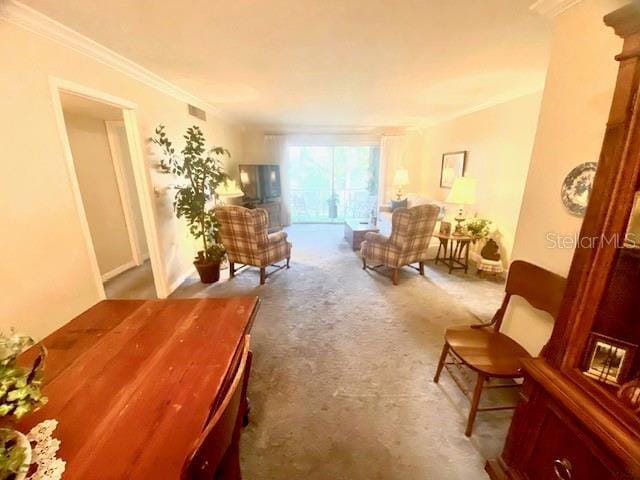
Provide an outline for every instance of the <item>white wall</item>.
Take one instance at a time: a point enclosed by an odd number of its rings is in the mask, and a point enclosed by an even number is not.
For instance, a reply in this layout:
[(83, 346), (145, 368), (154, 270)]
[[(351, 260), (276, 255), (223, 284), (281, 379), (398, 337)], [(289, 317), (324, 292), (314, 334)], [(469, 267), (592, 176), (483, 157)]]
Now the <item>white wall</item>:
[(84, 207), (100, 271), (103, 276), (133, 261), (128, 231), (123, 210), (104, 120), (85, 115), (65, 113), (66, 127)]
[[(454, 151), (468, 151), (465, 174), (477, 180), (476, 204), (465, 208), (468, 217), (474, 214), (492, 221), (496, 232), (493, 236), (501, 247), (502, 260), (508, 265), (513, 247), (514, 240), (538, 118), (542, 92), (526, 96), (464, 116), (425, 130), (426, 154), (423, 159), (424, 167), (420, 169), (420, 182), (431, 197), (444, 202), (451, 189), (439, 187), (442, 153)], [(455, 216), (455, 206), (448, 206), (448, 214)]]
[[(388, 162), (385, 190), (388, 198), (393, 194), (392, 178), (396, 167), (401, 164), (409, 169), (411, 184), (407, 189), (443, 201), (449, 191), (439, 188), (441, 156), (446, 151), (469, 150), (467, 174), (478, 178), (478, 202), (475, 208), (479, 215), (495, 220), (502, 233), (504, 259), (524, 259), (563, 275), (567, 274), (573, 253), (573, 249), (550, 249), (545, 241), (548, 231), (571, 236), (579, 231), (581, 220), (567, 213), (560, 200), (560, 188), (565, 175), (575, 166), (586, 161), (597, 161), (613, 91), (617, 67), (614, 57), (621, 50), (621, 41), (602, 21), (603, 16), (625, 4), (626, 0), (583, 0), (554, 19), (554, 29), (550, 62), (544, 92), (524, 97), (422, 130), (407, 133), (405, 153)], [(537, 354), (547, 340), (552, 328), (552, 319), (542, 312), (536, 311), (516, 297), (505, 318), (504, 331), (515, 338), (533, 354)]]
[[(545, 236), (549, 233), (572, 236), (580, 231), (582, 219), (569, 214), (561, 203), (560, 190), (563, 179), (572, 168), (584, 162), (598, 160), (612, 96), (618, 65), (613, 56), (621, 51), (622, 41), (602, 21), (603, 16), (628, 2), (618, 0), (584, 0), (555, 18), (551, 55), (538, 126), (515, 239), (513, 258), (527, 260), (566, 277), (573, 254), (573, 249), (550, 248)], [(520, 307), (520, 312), (510, 312), (505, 321), (505, 331), (516, 338), (532, 353), (537, 353), (549, 337), (553, 324), (548, 315)]]
[[(394, 176), (397, 167), (408, 168), (410, 184), (402, 191), (422, 194), (436, 200), (444, 201), (449, 191), (439, 187), (442, 154), (449, 151), (468, 150), (467, 174), (478, 179), (478, 201), (469, 211), (492, 220), (498, 232), (504, 263), (509, 263), (538, 119), (542, 92), (519, 98), (424, 129), (406, 131), (394, 129), (382, 132), (383, 138), (381, 152), (383, 167), (381, 172), (384, 203), (395, 197)], [(248, 163), (273, 163), (264, 144), (264, 133), (258, 127), (245, 130), (244, 157)], [(328, 141), (325, 135), (316, 137), (318, 142)], [(302, 136), (304, 142), (309, 143), (312, 139)], [(449, 207), (451, 214), (455, 214), (454, 207)]]
[[(438, 201), (445, 201), (450, 189), (440, 187), (442, 153), (467, 150), (466, 174), (477, 179), (477, 201), (475, 205), (466, 209), (469, 215), (477, 214), (492, 221), (498, 233), (496, 237), (502, 247), (502, 258), (506, 265), (510, 259), (538, 117), (542, 92), (526, 96), (466, 115), (423, 130), (410, 131), (401, 136), (392, 137), (389, 152), (384, 151), (388, 141), (383, 142), (383, 154), (386, 158), (385, 181), (385, 200), (392, 198), (395, 193), (393, 179), (396, 168), (403, 166), (409, 170), (410, 185), (404, 188), (405, 192), (418, 193)], [(455, 206), (448, 206), (447, 217), (453, 217), (456, 213)]]
[[(37, 338), (49, 333), (95, 303), (99, 298), (73, 197), (54, 111), (49, 81), (50, 75), (75, 82), (135, 102), (138, 106), (138, 125), (144, 144), (145, 163), (151, 171), (153, 185), (166, 185), (173, 181), (154, 170), (158, 151), (145, 141), (159, 123), (165, 124), (169, 135), (176, 139), (176, 146), (182, 147), (181, 134), (189, 125), (200, 124), (211, 145), (224, 145), (236, 156), (241, 155), (241, 133), (239, 129), (218, 119), (210, 112), (208, 122), (201, 122), (189, 116), (184, 102), (131, 78), (93, 59), (13, 24), (0, 20), (0, 91), (2, 106), (0, 121), (3, 148), (1, 156), (3, 181), (0, 197), (3, 212), (0, 218), (0, 249), (3, 253), (0, 272), (3, 300), (0, 304), (0, 329), (5, 330), (12, 326)], [(171, 195), (167, 194), (153, 201), (154, 213), (159, 229), (160, 251), (168, 284), (174, 283), (192, 269), (193, 244), (183, 224), (174, 218)]]
[[(378, 144), (382, 132), (365, 133), (320, 131), (317, 132), (312, 130), (308, 131), (293, 132), (273, 130), (266, 131), (259, 126), (253, 126), (243, 128), (243, 162), (250, 164), (265, 164), (278, 163), (278, 159), (273, 157), (268, 144), (265, 140), (265, 136), (280, 135), (286, 137), (287, 142), (300, 145), (327, 145)], [(239, 173), (231, 168), (231, 173), (236, 175)]]
[(409, 184), (402, 189), (402, 194), (413, 193), (426, 193), (426, 187), (422, 180), (422, 169), (429, 168), (425, 160), (427, 151), (424, 130), (413, 130), (408, 132), (397, 132), (393, 134), (384, 136), (381, 142), (381, 157), (382, 161), (381, 176), (383, 183), (383, 202), (387, 203), (392, 199), (397, 199), (397, 188), (393, 184), (395, 173), (399, 168), (406, 168), (409, 172)]

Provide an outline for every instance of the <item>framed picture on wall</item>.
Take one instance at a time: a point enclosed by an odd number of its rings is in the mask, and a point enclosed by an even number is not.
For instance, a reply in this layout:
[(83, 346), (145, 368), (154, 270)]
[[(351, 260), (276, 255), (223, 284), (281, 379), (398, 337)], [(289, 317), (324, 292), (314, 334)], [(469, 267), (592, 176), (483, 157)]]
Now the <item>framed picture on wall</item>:
[(465, 169), (467, 151), (454, 152), (444, 153), (442, 157), (441, 175), (440, 182), (440, 187), (445, 188), (452, 188), (455, 179), (464, 175)]

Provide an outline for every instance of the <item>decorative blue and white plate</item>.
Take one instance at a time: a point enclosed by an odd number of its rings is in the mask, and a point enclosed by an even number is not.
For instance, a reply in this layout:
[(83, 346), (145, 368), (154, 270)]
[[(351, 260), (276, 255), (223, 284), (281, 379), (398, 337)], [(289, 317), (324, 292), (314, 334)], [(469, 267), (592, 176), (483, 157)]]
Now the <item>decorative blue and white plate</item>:
[(597, 162), (586, 162), (573, 168), (565, 178), (561, 190), (561, 194), (562, 202), (571, 214), (581, 217), (585, 215), (586, 210), (591, 193), (597, 166)]

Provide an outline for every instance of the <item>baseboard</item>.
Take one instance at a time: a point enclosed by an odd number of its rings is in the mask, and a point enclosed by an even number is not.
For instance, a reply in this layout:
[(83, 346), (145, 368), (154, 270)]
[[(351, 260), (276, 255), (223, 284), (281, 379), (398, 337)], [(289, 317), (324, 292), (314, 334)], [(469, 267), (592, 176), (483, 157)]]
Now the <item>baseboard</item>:
[(139, 261), (140, 259), (140, 263), (137, 264), (138, 266), (143, 265), (146, 261), (150, 260), (150, 255), (148, 252), (140, 256)]
[(106, 273), (101, 276), (103, 282), (105, 282), (128, 270), (137, 266), (135, 262), (132, 260)]
[(177, 277), (177, 278), (174, 282), (173, 281), (169, 287), (169, 291), (168, 293), (169, 295), (175, 291), (186, 279), (196, 273), (196, 269), (192, 266), (185, 272)]

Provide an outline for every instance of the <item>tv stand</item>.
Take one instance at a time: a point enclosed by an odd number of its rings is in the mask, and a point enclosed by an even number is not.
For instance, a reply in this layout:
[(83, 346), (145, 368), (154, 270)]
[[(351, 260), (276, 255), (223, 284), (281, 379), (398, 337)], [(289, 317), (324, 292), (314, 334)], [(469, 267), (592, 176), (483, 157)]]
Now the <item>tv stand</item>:
[(281, 208), (281, 204), (280, 200), (274, 200), (270, 201), (267, 201), (263, 203), (255, 202), (245, 203), (245, 207), (250, 209), (259, 208), (266, 210), (268, 215), (268, 232), (271, 233), (282, 230)]

